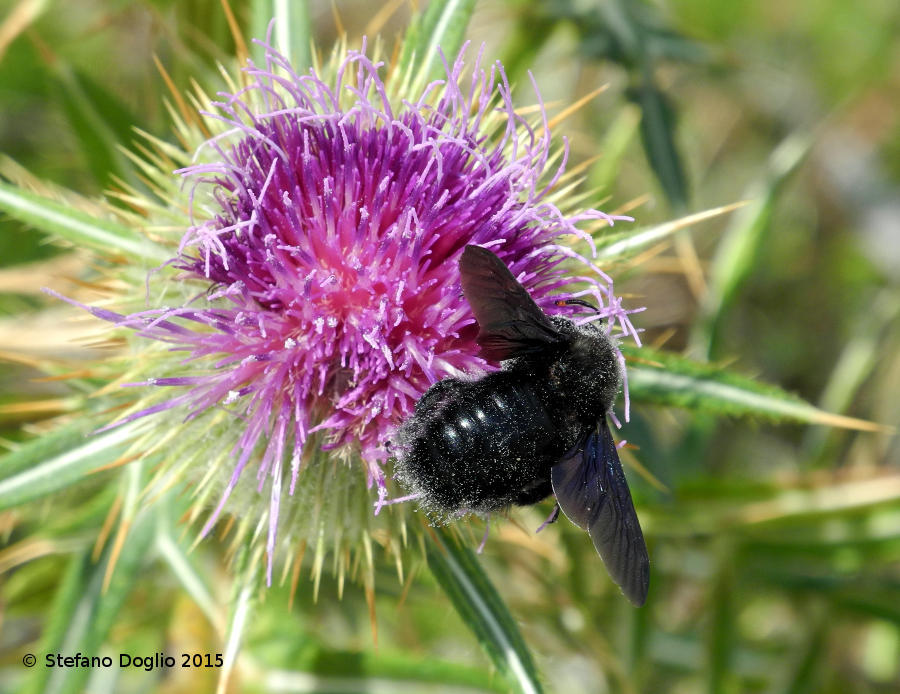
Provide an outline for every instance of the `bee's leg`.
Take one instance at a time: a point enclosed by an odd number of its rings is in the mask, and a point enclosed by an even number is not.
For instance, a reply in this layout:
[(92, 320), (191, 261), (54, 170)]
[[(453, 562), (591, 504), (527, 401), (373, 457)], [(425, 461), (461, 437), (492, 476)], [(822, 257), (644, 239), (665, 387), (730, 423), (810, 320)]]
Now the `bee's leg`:
[(553, 510), (546, 520), (537, 528), (536, 533), (540, 532), (542, 530), (547, 526), (557, 521), (560, 512), (560, 508), (559, 504), (556, 504)]
[(525, 506), (537, 503), (550, 496), (553, 492), (551, 484), (549, 480), (536, 480), (519, 491), (511, 502), (516, 505)]
[(415, 410), (416, 414), (426, 414), (432, 410), (438, 404), (463, 388), (465, 384), (460, 380), (453, 378), (447, 378), (433, 384), (424, 394), (415, 405)]

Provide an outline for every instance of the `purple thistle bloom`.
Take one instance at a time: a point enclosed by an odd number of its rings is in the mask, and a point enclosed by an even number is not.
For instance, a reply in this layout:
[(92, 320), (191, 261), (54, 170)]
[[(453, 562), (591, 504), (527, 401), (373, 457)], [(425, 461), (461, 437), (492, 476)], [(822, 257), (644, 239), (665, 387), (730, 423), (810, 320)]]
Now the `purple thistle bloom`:
[[(126, 417), (125, 422), (170, 408), (186, 408), (189, 419), (223, 405), (235, 415), (236, 433), (231, 478), (203, 532), (208, 532), (248, 464), (255, 467), (260, 492), (271, 479), (268, 540), (270, 580), (282, 487), (287, 478), (292, 495), (303, 467), (301, 453), (318, 431), (324, 448), (361, 457), (370, 483), (384, 489), (386, 442), (430, 384), (447, 376), (476, 375), (496, 367), (477, 356), (474, 319), (460, 291), (458, 257), (468, 243), (491, 248), (549, 314), (570, 309), (554, 305), (566, 285), (583, 282), (612, 326), (637, 337), (608, 277), (559, 240), (566, 235), (591, 240), (575, 223), (612, 217), (594, 210), (567, 217), (552, 201), (551, 190), (564, 170), (565, 149), (558, 169), (548, 171), (550, 136), (543, 107), (536, 128), (515, 113), (501, 64), (483, 67), (480, 53), (468, 78), (464, 77), (463, 53), (447, 69), (447, 79), (433, 82), (412, 100), (393, 97), (398, 78), (385, 84), (364, 51), (346, 54), (330, 84), (316, 74), (296, 75), (283, 57), (268, 47), (265, 67), (246, 68), (247, 86), (215, 103), (218, 112), (205, 115), (224, 122), (227, 129), (204, 144), (197, 154), (205, 160), (181, 171), (194, 187), (191, 194), (194, 223), (183, 239), (174, 263), (187, 277), (206, 284), (208, 292), (182, 307), (107, 318), (188, 353), (188, 361), (205, 367), (192, 375), (151, 379), (147, 385), (183, 387), (177, 395)], [(569, 274), (570, 258), (581, 263), (582, 274)]]

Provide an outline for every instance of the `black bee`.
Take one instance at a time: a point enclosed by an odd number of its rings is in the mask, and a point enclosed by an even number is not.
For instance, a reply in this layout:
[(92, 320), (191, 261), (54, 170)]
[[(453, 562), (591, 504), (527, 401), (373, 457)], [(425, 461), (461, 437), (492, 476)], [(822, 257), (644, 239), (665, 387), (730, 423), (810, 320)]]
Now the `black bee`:
[(436, 383), (419, 399), (413, 415), (399, 428), (396, 477), (431, 512), (450, 516), (464, 512), (492, 512), (514, 505), (530, 505), (555, 493), (558, 507), (573, 523), (587, 530), (611, 577), (634, 605), (644, 604), (649, 586), (649, 556), (606, 417), (620, 386), (621, 370), (611, 338), (594, 324), (578, 326), (565, 317), (545, 315), (496, 254), (479, 246), (466, 246), (460, 261), (462, 290), (477, 320), (480, 354), (488, 360), (504, 362), (502, 370), (470, 382), (449, 378)]

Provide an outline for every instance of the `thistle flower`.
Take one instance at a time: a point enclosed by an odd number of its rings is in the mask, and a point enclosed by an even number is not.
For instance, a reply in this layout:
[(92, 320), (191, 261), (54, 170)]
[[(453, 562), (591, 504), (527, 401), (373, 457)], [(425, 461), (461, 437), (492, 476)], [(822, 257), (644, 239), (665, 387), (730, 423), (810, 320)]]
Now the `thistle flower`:
[[(582, 283), (579, 295), (592, 294), (605, 317), (622, 332), (636, 335), (609, 278), (570, 247), (571, 239), (591, 240), (578, 222), (613, 223), (615, 218), (595, 210), (567, 216), (553, 192), (565, 169), (567, 148), (553, 149), (545, 110), (541, 104), (534, 123), (517, 114), (501, 64), (488, 65), (480, 52), (467, 71), (464, 50), (446, 69), (446, 78), (430, 83), (418, 94), (403, 93), (404, 76), (396, 71), (383, 80), (384, 65), (367, 56), (365, 43), (360, 51), (337, 52), (330, 67), (298, 75), (281, 55), (266, 45), (265, 64), (244, 69), (244, 86), (221, 96), (204, 115), (212, 136), (198, 146), (192, 163), (179, 171), (187, 183), (192, 220), (172, 259), (148, 280), (169, 305), (125, 314), (94, 308), (93, 314), (132, 330), (142, 346), (150, 339), (168, 347), (138, 367), (146, 376), (126, 385), (155, 387), (112, 427), (168, 411), (184, 434), (200, 442), (176, 467), (193, 470), (200, 496), (219, 495), (202, 531), (206, 534), (223, 511), (261, 520), (254, 536), (265, 536), (269, 582), (279, 537), (288, 551), (302, 540), (320, 538), (325, 528), (323, 505), (345, 534), (350, 502), (326, 485), (331, 473), (313, 470), (330, 457), (364, 470), (366, 486), (386, 496), (388, 441), (429, 384), (448, 376), (475, 375), (496, 367), (477, 356), (474, 319), (460, 292), (457, 258), (468, 243), (492, 248), (547, 312), (565, 311), (554, 302), (570, 284)], [(293, 505), (292, 522), (285, 522), (284, 505)], [(238, 492), (253, 475), (256, 489)]]

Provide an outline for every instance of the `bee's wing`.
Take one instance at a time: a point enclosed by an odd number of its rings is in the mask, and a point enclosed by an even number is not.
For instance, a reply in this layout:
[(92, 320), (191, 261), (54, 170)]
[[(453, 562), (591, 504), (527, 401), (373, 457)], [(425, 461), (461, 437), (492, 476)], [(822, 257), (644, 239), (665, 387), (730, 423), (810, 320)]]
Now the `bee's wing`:
[(647, 550), (625, 477), (609, 427), (604, 416), (597, 428), (592, 431), (551, 469), (551, 482), (560, 508), (573, 523), (587, 530), (611, 577), (631, 602), (637, 606), (644, 605), (649, 585), (649, 560)]
[(479, 325), (478, 343), (483, 357), (490, 360), (499, 361), (539, 351), (550, 345), (559, 344), (565, 341), (548, 317), (537, 305), (500, 259), (490, 250), (470, 245), (465, 248), (460, 260), (460, 268), (462, 289)]

